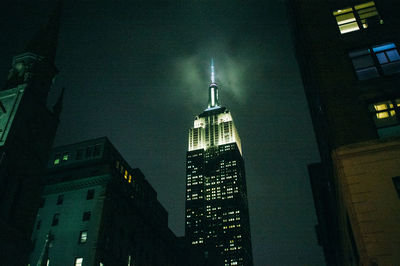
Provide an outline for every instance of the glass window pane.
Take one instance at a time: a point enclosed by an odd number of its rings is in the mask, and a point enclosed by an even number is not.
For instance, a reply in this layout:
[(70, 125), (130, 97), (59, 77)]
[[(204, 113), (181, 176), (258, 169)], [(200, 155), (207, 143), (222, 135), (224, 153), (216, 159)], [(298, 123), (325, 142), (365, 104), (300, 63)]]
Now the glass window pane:
[(386, 57), (384, 52), (380, 53), (376, 54), (376, 55), (378, 59), (380, 64), (384, 64), (389, 62), (387, 58), (388, 57)]
[(367, 56), (362, 56), (354, 58), (352, 60), (354, 67), (356, 70), (369, 67), (372, 66), (374, 66), (374, 62), (371, 56), (369, 55), (365, 55)]
[(388, 57), (391, 62), (400, 60), (400, 57), (398, 52), (395, 48), (394, 50), (390, 50), (386, 52), (387, 57)]
[(372, 67), (368, 68), (359, 70), (356, 71), (357, 76), (359, 80), (364, 80), (376, 77), (379, 77), (378, 71), (377, 71), (376, 67)]
[(354, 6), (356, 10), (365, 8), (370, 7), (375, 5), (374, 1), (370, 1), (370, 2), (365, 3)]
[(365, 49), (361, 50), (353, 51), (349, 52), (349, 55), (351, 58), (356, 57), (363, 55), (366, 55), (370, 53), (370, 49)]
[(384, 73), (384, 74), (388, 75), (390, 74), (399, 73), (400, 71), (400, 61), (396, 61), (392, 63), (388, 63), (381, 66)]
[(353, 10), (350, 6), (349, 8), (340, 9), (333, 12), (333, 16), (334, 14), (335, 16), (350, 12), (354, 11)]
[(337, 16), (336, 17), (336, 18), (338, 25), (341, 25), (356, 21), (356, 20), (353, 13), (352, 12), (350, 13), (345, 14)]
[(351, 22), (353, 23), (343, 24), (345, 25), (340, 25), (339, 27), (341, 34), (342, 34), (355, 31), (359, 30), (359, 26), (358, 26), (357, 22)]
[(380, 52), (386, 50), (392, 49), (396, 47), (394, 43), (389, 43), (381, 45), (380, 45), (373, 47), (373, 51), (376, 52)]
[(380, 111), (387, 110), (388, 108), (388, 106), (386, 102), (384, 103), (380, 103), (374, 104), (374, 108), (376, 111)]

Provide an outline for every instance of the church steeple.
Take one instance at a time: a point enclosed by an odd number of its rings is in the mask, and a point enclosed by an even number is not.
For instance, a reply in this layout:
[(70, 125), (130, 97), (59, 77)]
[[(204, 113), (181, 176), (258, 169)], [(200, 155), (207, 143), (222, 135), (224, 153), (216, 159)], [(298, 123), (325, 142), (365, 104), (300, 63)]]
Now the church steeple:
[(209, 91), (208, 108), (210, 108), (219, 107), (218, 92), (218, 87), (216, 83), (215, 82), (215, 73), (214, 62), (212, 58), (211, 63), (211, 83), (209, 86)]

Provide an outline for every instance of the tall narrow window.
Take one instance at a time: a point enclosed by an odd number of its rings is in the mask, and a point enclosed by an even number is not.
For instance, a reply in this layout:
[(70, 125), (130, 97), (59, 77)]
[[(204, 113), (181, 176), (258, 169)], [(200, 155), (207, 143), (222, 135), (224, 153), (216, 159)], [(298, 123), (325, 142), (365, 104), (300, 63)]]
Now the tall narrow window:
[(94, 147), (93, 156), (97, 156), (100, 155), (101, 147), (101, 145), (100, 144), (96, 144)]
[(88, 146), (86, 149), (85, 157), (88, 158), (92, 156), (92, 152), (93, 148), (92, 146)]
[(64, 195), (62, 194), (58, 196), (57, 201), (57, 205), (61, 205), (63, 203)]
[(85, 231), (81, 231), (79, 237), (79, 243), (85, 243), (87, 242), (88, 232), (87, 230), (83, 230)]
[(50, 225), (54, 226), (58, 225), (59, 221), (59, 215), (57, 212), (56, 215), (55, 213), (53, 217), (52, 224)]

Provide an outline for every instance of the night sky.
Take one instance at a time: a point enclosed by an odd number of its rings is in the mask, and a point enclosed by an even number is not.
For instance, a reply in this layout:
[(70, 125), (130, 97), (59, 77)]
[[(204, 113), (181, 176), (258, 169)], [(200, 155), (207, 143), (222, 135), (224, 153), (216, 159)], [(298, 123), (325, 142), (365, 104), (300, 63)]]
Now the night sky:
[[(56, 64), (60, 72), (49, 98), (50, 106), (54, 103), (62, 87), (66, 87), (64, 107), (54, 145), (63, 145), (103, 136), (107, 136), (131, 166), (140, 168), (158, 193), (158, 198), (169, 213), (169, 226), (179, 236), (184, 235), (185, 163), (189, 129), (193, 124), (193, 119), (206, 108), (208, 86), (210, 82), (209, 71), (210, 59), (214, 57), (217, 82), (219, 86), (220, 103), (230, 109), (241, 138), (246, 169), (252, 240), (255, 265), (323, 265), (322, 249), (318, 246), (314, 228), (316, 218), (307, 171), (307, 164), (319, 161), (314, 135), (298, 68), (294, 55), (284, 3), (278, 0), (250, 1), (205, 1), (172, 0), (168, 1), (73, 0), (65, 1)], [(50, 1), (7, 0), (0, 3), (0, 80), (5, 82), (13, 56), (22, 52), (25, 44), (46, 20), (55, 2)]]

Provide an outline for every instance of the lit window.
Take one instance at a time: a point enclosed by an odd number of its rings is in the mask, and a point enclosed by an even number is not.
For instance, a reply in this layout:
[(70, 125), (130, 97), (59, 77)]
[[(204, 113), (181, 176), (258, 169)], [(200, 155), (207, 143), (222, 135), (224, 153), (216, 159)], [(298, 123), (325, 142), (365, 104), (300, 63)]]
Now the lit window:
[(56, 165), (60, 164), (60, 158), (61, 154), (56, 154), (54, 158), (54, 160), (53, 164)]
[(126, 169), (124, 173), (124, 178), (127, 179), (128, 179), (128, 173)]
[(383, 24), (383, 20), (380, 17), (375, 5), (374, 1), (370, 1), (365, 3), (346, 8), (333, 11), (333, 15), (335, 16), (341, 35), (347, 33), (360, 30), (361, 28), (365, 29), (373, 25)]
[(67, 161), (69, 157), (69, 153), (68, 152), (64, 152), (66, 153), (63, 153), (62, 161), (63, 159), (63, 161)]
[(395, 188), (396, 191), (400, 199), (400, 176), (396, 176), (398, 177), (393, 177), (392, 180), (394, 184)]
[(349, 54), (356, 72), (356, 74), (359, 80), (364, 80), (376, 77), (383, 75), (388, 75), (400, 72), (400, 57), (398, 49), (394, 43), (385, 43), (387, 44), (378, 45), (370, 48), (366, 48), (361, 50), (351, 51)]
[(78, 266), (82, 266), (83, 264), (83, 258), (81, 257), (77, 258), (75, 258), (75, 264), (73, 265)]
[(79, 243), (86, 243), (87, 241), (88, 234), (87, 236), (88, 231), (86, 229), (85, 231), (81, 231), (80, 234), (79, 239)]
[(129, 174), (128, 182), (131, 183), (132, 181), (132, 176)]
[(369, 110), (373, 117), (374, 122), (380, 136), (381, 137), (393, 136), (400, 135), (400, 99), (391, 100), (382, 102), (374, 103), (369, 105)]

